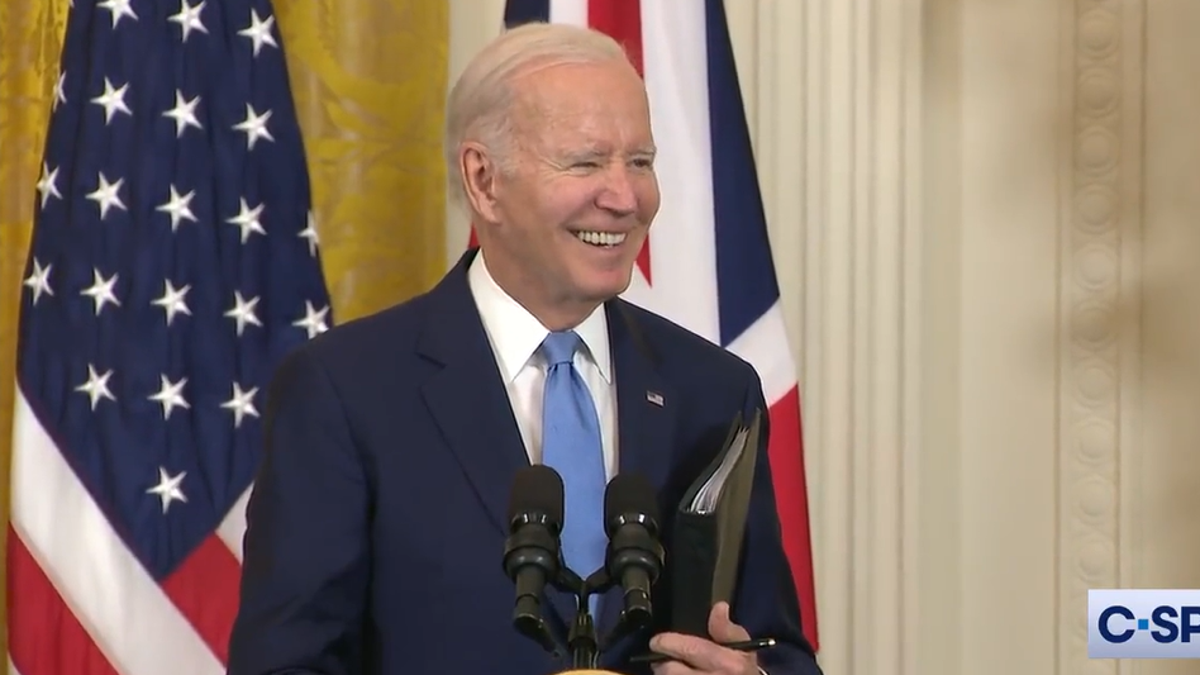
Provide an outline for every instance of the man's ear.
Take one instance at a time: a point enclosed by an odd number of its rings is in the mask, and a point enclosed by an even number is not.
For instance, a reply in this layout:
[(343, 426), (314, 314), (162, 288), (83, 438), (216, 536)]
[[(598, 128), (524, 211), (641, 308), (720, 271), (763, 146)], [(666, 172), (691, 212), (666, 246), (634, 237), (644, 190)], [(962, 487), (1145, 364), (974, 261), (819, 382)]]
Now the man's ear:
[(499, 171), (493, 158), (486, 147), (474, 141), (469, 141), (462, 144), (459, 153), (459, 168), (465, 190), (466, 198), (475, 212), (487, 222), (497, 222), (496, 206), (497, 185)]

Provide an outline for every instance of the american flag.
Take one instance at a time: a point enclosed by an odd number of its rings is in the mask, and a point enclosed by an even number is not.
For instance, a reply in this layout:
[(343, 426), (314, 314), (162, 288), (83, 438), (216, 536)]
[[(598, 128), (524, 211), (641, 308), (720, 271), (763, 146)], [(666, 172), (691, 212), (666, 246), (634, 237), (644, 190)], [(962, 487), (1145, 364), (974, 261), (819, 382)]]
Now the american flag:
[(224, 673), (228, 637), (237, 606), (245, 500), (261, 453), (260, 417), (266, 385), (280, 357), (333, 323), (318, 251), (304, 151), (293, 107), (281, 42), (269, 0), (75, 0), (68, 20), (35, 207), (34, 232), (22, 290), (12, 477), (12, 516), (7, 544), (9, 671), (22, 675), (204, 675)]
[(658, 155), (656, 163), (663, 201), (625, 299), (656, 312), (741, 356), (757, 369), (770, 410), (771, 435), (768, 448), (785, 551), (791, 564), (805, 636), (816, 650), (818, 646), (817, 618), (798, 384), (786, 332), (765, 217), (724, 8), (720, 0), (507, 0), (504, 21), (510, 26), (533, 21), (566, 23), (598, 29), (619, 41), (646, 82)]

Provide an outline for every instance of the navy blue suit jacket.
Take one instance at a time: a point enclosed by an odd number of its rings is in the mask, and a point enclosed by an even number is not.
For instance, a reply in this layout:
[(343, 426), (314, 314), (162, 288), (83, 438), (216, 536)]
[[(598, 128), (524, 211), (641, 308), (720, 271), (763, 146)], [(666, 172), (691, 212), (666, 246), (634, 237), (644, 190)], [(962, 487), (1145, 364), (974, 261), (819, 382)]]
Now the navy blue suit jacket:
[[(570, 669), (511, 628), (515, 589), (501, 568), (509, 487), (515, 472), (529, 463), (509, 401), (466, 279), (471, 250), (434, 290), (400, 305), (336, 328), (312, 340), (281, 363), (270, 388), (265, 414), (266, 452), (249, 505), (240, 609), (232, 633), (228, 672), (232, 675), (263, 675), (289, 673), (419, 675), (537, 675)], [(663, 514), (672, 514), (686, 487), (718, 450), (734, 414), (764, 405), (759, 379), (749, 364), (660, 317), (616, 299), (606, 305), (618, 398), (619, 471), (643, 473), (658, 486)], [(769, 675), (807, 675), (819, 672), (800, 630), (798, 606), (781, 543), (764, 443), (732, 617), (756, 636), (776, 636), (785, 645), (760, 654)], [(626, 663), (629, 654), (645, 650), (648, 633), (625, 640), (601, 664), (619, 672), (650, 672)], [(549, 623), (564, 635), (572, 606), (569, 597), (549, 591)], [(612, 592), (604, 599), (597, 629), (605, 632), (615, 623), (620, 603)], [(667, 608), (662, 582), (656, 587), (658, 608)], [(647, 391), (662, 393), (662, 407), (648, 402)]]

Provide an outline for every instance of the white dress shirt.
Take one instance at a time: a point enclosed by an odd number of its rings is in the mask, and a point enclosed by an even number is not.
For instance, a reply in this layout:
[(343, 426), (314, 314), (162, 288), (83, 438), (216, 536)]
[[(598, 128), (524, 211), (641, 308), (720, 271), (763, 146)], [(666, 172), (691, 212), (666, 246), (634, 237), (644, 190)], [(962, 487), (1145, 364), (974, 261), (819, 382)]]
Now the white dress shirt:
[[(480, 250), (468, 271), (468, 281), (499, 368), (531, 464), (540, 464), (542, 455), (542, 401), (547, 365), (539, 348), (550, 330), (499, 286), (490, 274)], [(617, 470), (616, 394), (605, 311), (601, 305), (575, 329), (585, 346), (575, 354), (574, 365), (592, 395), (600, 424), (606, 477), (610, 480)]]

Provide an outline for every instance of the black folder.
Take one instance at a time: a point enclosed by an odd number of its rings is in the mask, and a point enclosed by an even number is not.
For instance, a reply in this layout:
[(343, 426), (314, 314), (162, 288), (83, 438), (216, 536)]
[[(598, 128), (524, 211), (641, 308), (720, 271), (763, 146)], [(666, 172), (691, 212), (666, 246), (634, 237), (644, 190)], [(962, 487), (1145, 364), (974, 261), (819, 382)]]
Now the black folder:
[(708, 638), (708, 618), (715, 603), (725, 601), (732, 603), (759, 449), (762, 413), (759, 409), (746, 424), (740, 412), (735, 418), (717, 455), (687, 490), (678, 508), (669, 538), (668, 563), (671, 576), (671, 630)]

